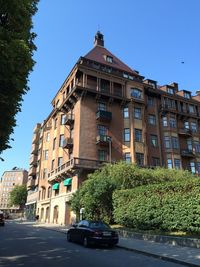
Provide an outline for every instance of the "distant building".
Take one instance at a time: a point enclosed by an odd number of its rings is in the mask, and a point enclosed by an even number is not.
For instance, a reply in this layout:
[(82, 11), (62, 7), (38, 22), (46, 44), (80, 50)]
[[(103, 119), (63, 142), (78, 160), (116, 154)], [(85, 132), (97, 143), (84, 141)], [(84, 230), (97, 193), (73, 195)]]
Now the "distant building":
[(14, 188), (17, 185), (26, 185), (28, 176), (28, 172), (26, 170), (14, 167), (12, 170), (4, 172), (1, 178), (0, 185), (0, 210), (5, 211), (3, 212), (11, 213), (15, 212), (15, 213), (20, 211), (20, 207), (18, 206), (10, 206), (9, 203), (9, 199), (10, 193)]
[(162, 86), (158, 86), (156, 81), (144, 78), (138, 71), (133, 70), (105, 48), (103, 34), (96, 32), (94, 44), (94, 48), (78, 60), (52, 101), (52, 111), (40, 127), (40, 136), (37, 144), (33, 143), (31, 155), (37, 162), (37, 167), (31, 163), (29, 174), (30, 183), (35, 183), (38, 191), (37, 208), (36, 212), (42, 222), (69, 224), (75, 219), (70, 207), (70, 199), (72, 195), (86, 178), (88, 174), (101, 167), (104, 162), (114, 162), (122, 160), (136, 163), (140, 166), (153, 167), (160, 166), (168, 168), (185, 169), (189, 170), (196, 175), (200, 175), (200, 116), (200, 93), (193, 97), (188, 90), (179, 90), (177, 82)]

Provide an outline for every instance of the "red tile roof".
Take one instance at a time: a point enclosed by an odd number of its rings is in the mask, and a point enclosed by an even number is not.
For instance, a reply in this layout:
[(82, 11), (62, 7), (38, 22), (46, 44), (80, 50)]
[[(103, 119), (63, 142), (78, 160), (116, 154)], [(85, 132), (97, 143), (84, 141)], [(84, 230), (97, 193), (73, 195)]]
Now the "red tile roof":
[[(123, 71), (131, 73), (134, 75), (140, 76), (138, 74), (138, 73), (133, 70), (125, 64), (119, 59), (110, 52), (105, 48), (101, 46), (97, 45), (88, 53), (84, 56), (84, 58), (98, 62), (102, 64), (107, 65), (111, 67), (119, 69)], [(113, 58), (113, 62), (111, 63), (107, 62), (106, 60), (106, 56), (109, 56)]]

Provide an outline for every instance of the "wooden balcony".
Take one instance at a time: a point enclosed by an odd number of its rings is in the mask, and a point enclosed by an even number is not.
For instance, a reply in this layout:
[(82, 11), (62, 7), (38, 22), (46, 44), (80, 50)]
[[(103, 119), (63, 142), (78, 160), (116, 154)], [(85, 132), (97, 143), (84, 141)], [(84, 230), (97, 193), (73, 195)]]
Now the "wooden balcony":
[(64, 124), (67, 125), (72, 126), (74, 123), (74, 114), (67, 114), (65, 118), (65, 120)]
[(192, 131), (191, 130), (186, 128), (182, 128), (181, 130), (180, 128), (178, 134), (184, 136), (191, 136), (192, 135)]
[(96, 119), (102, 122), (110, 122), (112, 119), (112, 113), (108, 111), (100, 110), (96, 112)]
[(63, 144), (63, 146), (61, 147), (69, 149), (73, 148), (73, 139), (69, 137), (69, 138), (64, 139)]
[(191, 150), (187, 149), (182, 149), (181, 151), (181, 155), (182, 157), (193, 158), (195, 157), (195, 153)]
[(106, 135), (98, 135), (96, 139), (96, 144), (97, 144), (101, 146), (109, 146), (109, 143), (111, 143), (111, 137)]

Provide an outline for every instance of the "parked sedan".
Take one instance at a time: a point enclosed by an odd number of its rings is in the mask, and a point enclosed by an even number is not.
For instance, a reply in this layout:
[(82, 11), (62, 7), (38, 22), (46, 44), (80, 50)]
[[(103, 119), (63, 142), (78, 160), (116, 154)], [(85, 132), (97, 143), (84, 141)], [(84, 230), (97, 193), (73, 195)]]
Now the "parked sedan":
[(76, 225), (75, 225), (68, 230), (67, 235), (67, 239), (70, 243), (71, 241), (81, 243), (86, 247), (87, 247), (91, 245), (107, 245), (111, 247), (117, 244), (119, 239), (118, 237), (118, 233), (110, 228), (109, 226), (101, 221), (94, 221), (82, 220)]
[(5, 221), (3, 213), (0, 213), (0, 225), (4, 226), (5, 225)]

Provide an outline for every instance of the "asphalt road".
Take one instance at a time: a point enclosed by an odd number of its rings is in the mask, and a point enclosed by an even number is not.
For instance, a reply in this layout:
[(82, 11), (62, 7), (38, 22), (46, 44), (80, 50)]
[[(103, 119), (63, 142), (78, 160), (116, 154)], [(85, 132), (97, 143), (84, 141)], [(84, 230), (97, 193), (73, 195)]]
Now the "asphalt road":
[(146, 256), (122, 249), (118, 248), (109, 249), (105, 247), (103, 248), (85, 248), (78, 244), (72, 243), (68, 243), (66, 239), (66, 234), (40, 228), (37, 228), (30, 224), (22, 224), (12, 221), (6, 223), (5, 227), (0, 227), (0, 266), (3, 267), (27, 267), (65, 267), (110, 267), (126, 267), (124, 266), (133, 267), (180, 267), (181, 265)]

